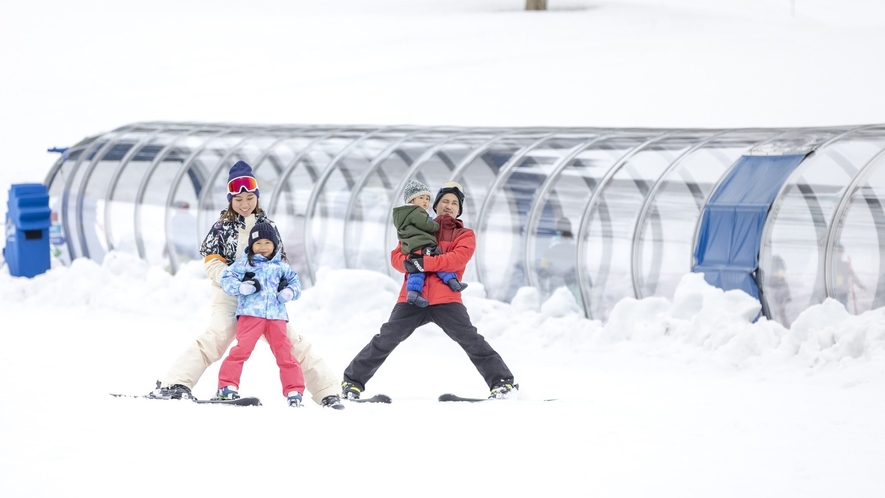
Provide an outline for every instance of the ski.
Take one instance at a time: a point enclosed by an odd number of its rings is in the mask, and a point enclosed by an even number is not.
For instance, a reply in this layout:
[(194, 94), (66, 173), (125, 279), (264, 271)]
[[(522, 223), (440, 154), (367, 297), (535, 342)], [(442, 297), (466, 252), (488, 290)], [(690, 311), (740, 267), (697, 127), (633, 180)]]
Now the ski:
[(210, 399), (204, 400), (194, 399), (193, 402), (200, 404), (216, 404), (240, 406), (262, 406), (258, 397), (246, 397), (245, 398), (229, 399)]
[(187, 398), (177, 399), (169, 397), (165, 397), (150, 395), (152, 394), (144, 395), (123, 394), (115, 393), (110, 393), (110, 395), (114, 397), (137, 398), (149, 399), (158, 400), (172, 400), (176, 401), (185, 400), (189, 400), (193, 398)]
[[(465, 402), (474, 403), (478, 402), (500, 400), (497, 398), (471, 398), (463, 397), (453, 394), (447, 393), (439, 396), (438, 401), (441, 402)], [(546, 402), (553, 401), (557, 401), (558, 398), (541, 399), (540, 401)], [(503, 398), (505, 400), (509, 398)]]
[(461, 397), (454, 394), (447, 393), (439, 396), (438, 401), (441, 402), (467, 402), (474, 403), (478, 402), (489, 401), (491, 398), (471, 398)]
[(249, 397), (230, 400), (209, 399), (203, 400), (192, 398), (177, 399), (161, 397), (150, 395), (140, 395), (122, 394), (110, 393), (111, 396), (116, 397), (138, 398), (158, 400), (173, 400), (177, 401), (188, 400), (192, 401), (198, 404), (216, 404), (238, 406), (261, 406), (260, 398), (254, 397)]
[(343, 401), (358, 403), (381, 403), (388, 404), (392, 403), (392, 399), (388, 396), (383, 394), (377, 394), (369, 398), (354, 399), (346, 398), (342, 398)]

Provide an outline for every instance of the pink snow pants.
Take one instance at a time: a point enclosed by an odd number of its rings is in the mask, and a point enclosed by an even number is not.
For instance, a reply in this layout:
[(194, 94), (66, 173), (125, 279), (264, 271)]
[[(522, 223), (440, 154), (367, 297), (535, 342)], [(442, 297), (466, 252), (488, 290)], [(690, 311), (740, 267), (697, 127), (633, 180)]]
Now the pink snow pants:
[(286, 320), (273, 320), (252, 316), (240, 315), (237, 321), (236, 339), (237, 343), (231, 349), (229, 354), (220, 367), (218, 387), (233, 386), (239, 387), (240, 380), (244, 363), (251, 355), (258, 340), (263, 334), (269, 343), (280, 370), (280, 377), (283, 395), (287, 396), (289, 392), (296, 391), (303, 394), (305, 389), (305, 384), (302, 370), (300, 365), (291, 353), (292, 344), (287, 335)]

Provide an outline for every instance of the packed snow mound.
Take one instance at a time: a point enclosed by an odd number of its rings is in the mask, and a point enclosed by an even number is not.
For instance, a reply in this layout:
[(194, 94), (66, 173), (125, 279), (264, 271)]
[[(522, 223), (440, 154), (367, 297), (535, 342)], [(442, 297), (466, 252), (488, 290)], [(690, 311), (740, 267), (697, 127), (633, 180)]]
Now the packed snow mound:
[(86, 306), (150, 314), (161, 313), (174, 317), (187, 316), (202, 308), (208, 317), (208, 301), (211, 293), (207, 278), (202, 270), (202, 262), (192, 262), (185, 264), (181, 270), (173, 276), (163, 268), (149, 265), (143, 260), (128, 253), (112, 251), (108, 253), (101, 264), (86, 258), (76, 258), (70, 266), (57, 266), (34, 278), (12, 277), (6, 268), (0, 275), (0, 299), (34, 305), (82, 307)]
[[(472, 281), (462, 297), (475, 326), (486, 338), (511, 341), (529, 349), (567, 351), (578, 361), (586, 350), (618, 344), (644, 344), (647, 349), (687, 346), (717, 361), (741, 369), (760, 363), (789, 363), (812, 368), (867, 360), (885, 353), (885, 309), (873, 310), (858, 316), (850, 315), (839, 302), (829, 299), (804, 311), (789, 329), (759, 316), (759, 301), (739, 290), (724, 291), (708, 284), (700, 273), (684, 275), (671, 301), (662, 297), (626, 298), (615, 304), (607, 323), (585, 318), (569, 289), (560, 288), (544, 301), (537, 289), (526, 287), (519, 289), (511, 304), (488, 299), (482, 284)], [(7, 269), (0, 273), (0, 299), (34, 306), (67, 307), (91, 306), (96, 308), (165, 316), (171, 319), (203, 312), (207, 317), (212, 288), (198, 261), (188, 263), (174, 276), (127, 253), (110, 252), (101, 265), (88, 259), (78, 258), (68, 267), (58, 267), (30, 279), (10, 276)], [(304, 329), (336, 334), (385, 323), (397, 299), (402, 281), (375, 271), (325, 268), (319, 270), (316, 285), (304, 291), (300, 299), (287, 305), (290, 317)]]

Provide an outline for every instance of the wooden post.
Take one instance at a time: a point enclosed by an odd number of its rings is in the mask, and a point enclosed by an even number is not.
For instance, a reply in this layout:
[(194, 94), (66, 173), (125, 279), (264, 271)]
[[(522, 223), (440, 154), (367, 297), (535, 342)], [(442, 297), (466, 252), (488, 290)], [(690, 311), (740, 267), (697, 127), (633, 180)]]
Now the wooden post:
[(547, 0), (526, 0), (526, 5), (525, 10), (547, 10)]

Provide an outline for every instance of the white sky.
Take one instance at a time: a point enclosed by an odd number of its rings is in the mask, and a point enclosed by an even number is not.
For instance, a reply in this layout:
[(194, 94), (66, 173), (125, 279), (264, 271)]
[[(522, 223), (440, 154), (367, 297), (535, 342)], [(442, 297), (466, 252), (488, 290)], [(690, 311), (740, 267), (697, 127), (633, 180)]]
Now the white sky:
[[(434, 400), (443, 391), (482, 397), (486, 388), (464, 354), (433, 325), (421, 329), (395, 352), (367, 388), (394, 397), (392, 406), (352, 406), (338, 413), (309, 404), (296, 412), (284, 405), (272, 356), (260, 344), (245, 370), (241, 391), (262, 397), (264, 407), (245, 409), (110, 398), (109, 392), (145, 393), (208, 322), (208, 284), (198, 264), (172, 276), (120, 254), (101, 265), (85, 260), (28, 281), (0, 274), (0, 332), (6, 342), (0, 350), (0, 496), (224, 496), (334, 493), (338, 495), (469, 496), (879, 497), (885, 495), (885, 423), (885, 317), (881, 311), (850, 318), (833, 300), (813, 307), (788, 330), (770, 322), (748, 323), (755, 304), (740, 293), (722, 293), (689, 276), (674, 300), (621, 301), (606, 325), (581, 318), (561, 294), (539, 304), (528, 289), (513, 306), (484, 299), (482, 286), (473, 282), (464, 299), (477, 327), (508, 362), (523, 390), (518, 401), (475, 405), (441, 405)], [(5, 150), (0, 197), (4, 207), (9, 183), (42, 182), (55, 157), (45, 148), (71, 145), (87, 136), (142, 120), (254, 123), (713, 127), (842, 125), (884, 123), (885, 5), (871, 0), (795, 0), (795, 16), (789, 0), (549, 1), (551, 12), (525, 13), (516, 0), (282, 2), (160, 1), (141, 4), (88, 0), (77, 2), (5, 2), (0, 5), (0, 132)], [(383, 275), (361, 271), (331, 271), (289, 308), (292, 318), (339, 373), (389, 315), (399, 284)], [(217, 365), (197, 385), (196, 396), (208, 397), (215, 389)]]

